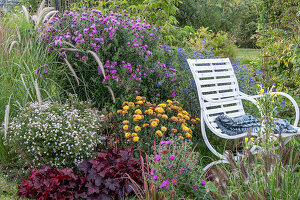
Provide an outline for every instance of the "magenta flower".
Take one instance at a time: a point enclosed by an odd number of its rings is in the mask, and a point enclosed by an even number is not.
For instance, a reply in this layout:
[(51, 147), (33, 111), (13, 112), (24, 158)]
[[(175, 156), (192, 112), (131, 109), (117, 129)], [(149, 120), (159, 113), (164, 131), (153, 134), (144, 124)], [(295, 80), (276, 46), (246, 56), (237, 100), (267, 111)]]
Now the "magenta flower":
[(174, 160), (175, 158), (174, 154), (173, 156), (172, 154), (169, 158), (170, 160)]
[(179, 181), (175, 178), (174, 177), (171, 181), (171, 182), (176, 183)]
[(200, 184), (203, 186), (207, 185), (206, 184), (206, 181), (202, 180)]
[(83, 56), (82, 59), (84, 61), (87, 59), (86, 56)]
[(44, 72), (45, 74), (48, 73), (48, 69), (44, 69)]
[(151, 178), (155, 181), (156, 181), (158, 177), (159, 176), (155, 175)]
[(153, 176), (155, 171), (156, 171), (156, 168), (152, 168), (151, 171), (151, 176)]
[(193, 189), (196, 190), (197, 190), (197, 185), (193, 185)]
[(173, 164), (168, 166), (169, 169), (175, 166)]
[(155, 158), (155, 161), (160, 161), (161, 160), (161, 156), (159, 155), (158, 154)]
[(182, 166), (179, 170), (181, 175), (183, 172), (184, 174), (184, 168)]
[(159, 187), (161, 188), (169, 186), (170, 183), (169, 180), (165, 180), (167, 181), (163, 181), (161, 185)]

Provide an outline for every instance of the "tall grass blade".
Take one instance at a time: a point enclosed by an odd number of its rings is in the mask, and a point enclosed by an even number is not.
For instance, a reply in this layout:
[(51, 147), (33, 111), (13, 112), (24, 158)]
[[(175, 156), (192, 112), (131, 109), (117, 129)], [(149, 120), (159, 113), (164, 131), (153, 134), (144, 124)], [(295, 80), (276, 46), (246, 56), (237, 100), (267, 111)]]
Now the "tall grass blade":
[(21, 79), (27, 93), (31, 99), (32, 101), (33, 99), (27, 87), (23, 77), (23, 74), (19, 75), (21, 76)]

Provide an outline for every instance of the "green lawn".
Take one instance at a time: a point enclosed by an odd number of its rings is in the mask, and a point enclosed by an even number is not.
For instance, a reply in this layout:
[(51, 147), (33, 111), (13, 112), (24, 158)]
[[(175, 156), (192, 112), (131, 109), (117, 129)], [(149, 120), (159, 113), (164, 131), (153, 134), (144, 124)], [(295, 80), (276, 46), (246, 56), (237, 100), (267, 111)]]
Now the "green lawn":
[(259, 53), (259, 49), (242, 48), (241, 48), (238, 48), (236, 52), (236, 56), (235, 57), (236, 59), (240, 59), (241, 61), (248, 60), (252, 60), (258, 57)]
[(4, 175), (0, 173), (0, 199), (3, 200), (11, 200), (22, 199), (17, 196), (16, 195), (18, 188), (17, 184), (12, 182), (13, 181), (9, 181), (3, 176)]

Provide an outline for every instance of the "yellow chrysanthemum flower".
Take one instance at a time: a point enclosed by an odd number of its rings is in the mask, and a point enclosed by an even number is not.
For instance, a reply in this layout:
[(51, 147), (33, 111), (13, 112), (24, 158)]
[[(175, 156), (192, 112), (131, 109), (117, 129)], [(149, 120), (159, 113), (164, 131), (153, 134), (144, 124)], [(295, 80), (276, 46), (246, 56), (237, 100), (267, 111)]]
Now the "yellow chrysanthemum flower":
[(169, 104), (172, 104), (172, 101), (170, 100), (165, 101)]
[(141, 131), (141, 127), (139, 126), (135, 126), (134, 130), (136, 131), (134, 132), (137, 132)]
[(127, 110), (123, 110), (122, 113), (123, 114), (128, 114), (128, 111)]
[(122, 112), (122, 110), (118, 110), (117, 113), (117, 114), (121, 114)]
[(143, 98), (141, 96), (137, 96), (136, 99), (137, 101), (141, 101)]
[(143, 124), (143, 128), (148, 127), (150, 125), (148, 124)]
[(177, 129), (171, 129), (172, 132), (175, 133), (177, 132)]
[(125, 106), (124, 105), (123, 110), (129, 110), (130, 107), (129, 106)]
[(167, 105), (162, 103), (163, 104), (159, 104), (158, 107), (162, 107), (163, 108), (167, 107)]
[(137, 133), (132, 133), (132, 137), (133, 137), (137, 136)]
[(190, 120), (190, 117), (188, 115), (184, 115), (184, 119), (189, 120)]
[(128, 125), (124, 125), (123, 128), (123, 130), (127, 131), (129, 128), (129, 126)]
[(184, 117), (182, 113), (178, 113), (178, 115), (177, 116), (181, 118), (183, 118)]
[(163, 133), (159, 130), (158, 129), (155, 133), (156, 138), (157, 136), (162, 137)]
[(153, 110), (151, 109), (149, 109), (144, 112), (147, 114), (148, 114), (152, 115), (153, 114)]
[(158, 125), (159, 124), (155, 121), (152, 121), (151, 123), (151, 127), (157, 127)]
[(163, 113), (162, 118), (166, 120), (168, 119), (168, 116), (165, 114), (164, 115)]
[(167, 132), (167, 128), (164, 126), (162, 126), (161, 129), (161, 131), (165, 132), (166, 130)]
[(126, 101), (122, 103), (122, 106), (124, 106), (128, 104), (128, 102)]
[(178, 120), (178, 118), (174, 116), (173, 117), (172, 115), (171, 120), (177, 122)]
[(135, 110), (135, 114), (142, 114), (142, 111), (140, 109), (136, 109), (138, 110)]
[(128, 120), (124, 120), (123, 123), (124, 125), (129, 124), (129, 121)]
[(130, 107), (134, 107), (136, 105), (132, 102), (129, 102), (128, 105)]
[(254, 138), (249, 139), (252, 141), (254, 141)]
[(140, 141), (139, 140), (139, 137), (135, 136), (137, 137), (133, 137), (133, 141), (136, 142)]
[(155, 111), (159, 113), (164, 113), (165, 112), (163, 108), (162, 107), (159, 107), (155, 108)]
[(185, 126), (183, 123), (181, 127), (184, 132), (189, 132), (190, 129), (186, 126)]
[(248, 137), (245, 137), (245, 142), (248, 142), (249, 141)]
[(125, 132), (125, 138), (127, 138), (131, 137), (131, 133), (127, 132), (126, 134)]
[(191, 134), (187, 132), (186, 135), (187, 138), (192, 138), (192, 135)]
[(137, 101), (136, 104), (139, 105), (143, 104), (143, 101)]

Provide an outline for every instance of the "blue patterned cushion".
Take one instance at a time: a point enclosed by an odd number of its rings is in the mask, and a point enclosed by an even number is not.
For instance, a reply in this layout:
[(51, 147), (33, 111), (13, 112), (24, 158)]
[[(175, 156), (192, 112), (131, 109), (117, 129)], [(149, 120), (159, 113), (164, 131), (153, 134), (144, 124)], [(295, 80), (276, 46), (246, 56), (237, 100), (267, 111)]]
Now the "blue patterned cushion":
[[(255, 119), (252, 115), (248, 114), (243, 115), (239, 117), (233, 118), (231, 118), (223, 114), (221, 115), (220, 115), (216, 118), (216, 122), (218, 126), (224, 134), (226, 134), (230, 136), (238, 135), (243, 133), (248, 132), (249, 128), (252, 128), (252, 132), (256, 133), (260, 130), (261, 124), (260, 126), (259, 120)], [(280, 119), (275, 122), (276, 126), (274, 132), (275, 134), (284, 133), (297, 133), (297, 129), (293, 128), (287, 120), (283, 119)]]

